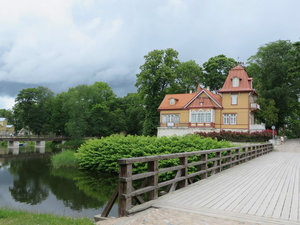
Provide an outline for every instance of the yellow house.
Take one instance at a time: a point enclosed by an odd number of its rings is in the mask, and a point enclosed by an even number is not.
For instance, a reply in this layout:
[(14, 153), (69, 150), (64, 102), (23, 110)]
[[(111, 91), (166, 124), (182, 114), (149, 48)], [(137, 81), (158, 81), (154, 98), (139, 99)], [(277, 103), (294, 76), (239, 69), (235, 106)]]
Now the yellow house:
[(264, 124), (255, 124), (255, 111), (259, 110), (260, 108), (256, 102), (257, 94), (252, 86), (252, 78), (249, 78), (245, 70), (242, 66), (239, 65), (231, 69), (222, 88), (216, 93), (211, 92), (208, 88), (201, 88), (199, 84), (196, 93), (180, 94), (167, 94), (158, 109), (160, 112), (160, 127), (158, 127), (158, 136), (184, 135), (202, 131), (207, 132), (226, 130), (236, 131), (251, 132), (264, 130), (265, 128)]
[(9, 125), (7, 124), (8, 122), (6, 118), (0, 118), (0, 135), (3, 136), (9, 136), (14, 134), (14, 129), (13, 125)]

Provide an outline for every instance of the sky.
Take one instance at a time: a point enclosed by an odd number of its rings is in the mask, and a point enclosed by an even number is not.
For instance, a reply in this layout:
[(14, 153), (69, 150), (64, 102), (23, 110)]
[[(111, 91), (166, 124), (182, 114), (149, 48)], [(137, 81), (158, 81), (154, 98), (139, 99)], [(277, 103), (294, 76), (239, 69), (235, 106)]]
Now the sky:
[(41, 86), (47, 87), (56, 93), (65, 91), (80, 84), (92, 84), (97, 81), (107, 82), (118, 96), (123, 96), (130, 92), (135, 92), (136, 75), (139, 71), (139, 67), (144, 63), (144, 57), (149, 52), (155, 49), (173, 48), (179, 52), (179, 59), (183, 61), (194, 60), (201, 65), (211, 57), (222, 54), (240, 61), (246, 62), (248, 58), (256, 53), (258, 48), (272, 41), (283, 40), (300, 41), (300, 0), (294, 0), (156, 0), (18, 0), (0, 0), (0, 108), (11, 108), (19, 91), (25, 88)]

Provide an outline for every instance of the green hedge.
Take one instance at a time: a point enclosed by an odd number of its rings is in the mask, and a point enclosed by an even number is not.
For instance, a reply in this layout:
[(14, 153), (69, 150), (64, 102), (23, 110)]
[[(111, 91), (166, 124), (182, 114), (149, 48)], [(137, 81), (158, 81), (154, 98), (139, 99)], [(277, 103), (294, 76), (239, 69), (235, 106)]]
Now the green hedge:
[(220, 132), (207, 132), (209, 133), (204, 132), (200, 132), (196, 133), (200, 136), (205, 137), (217, 138), (219, 140), (224, 140), (238, 142), (265, 142), (272, 138), (272, 130), (267, 130), (259, 132), (248, 133), (248, 132), (225, 131), (224, 131), (224, 130)]
[[(165, 137), (160, 138), (140, 136), (130, 136), (112, 135), (112, 136), (89, 140), (80, 147), (75, 155), (81, 168), (96, 171), (111, 173), (118, 173), (119, 168), (117, 162), (118, 159), (125, 158), (137, 157), (175, 153), (184, 152), (188, 152), (211, 149), (220, 148), (231, 147), (230, 142), (222, 141), (218, 142), (217, 139), (207, 138), (201, 137), (197, 135), (192, 135), (180, 137), (173, 137), (169, 138)], [(159, 165), (161, 168), (178, 164), (178, 160), (171, 159), (173, 160), (162, 160)], [(146, 168), (146, 164), (135, 164), (133, 167), (133, 173), (144, 171)], [(199, 160), (197, 157), (192, 157), (188, 159), (191, 161)]]

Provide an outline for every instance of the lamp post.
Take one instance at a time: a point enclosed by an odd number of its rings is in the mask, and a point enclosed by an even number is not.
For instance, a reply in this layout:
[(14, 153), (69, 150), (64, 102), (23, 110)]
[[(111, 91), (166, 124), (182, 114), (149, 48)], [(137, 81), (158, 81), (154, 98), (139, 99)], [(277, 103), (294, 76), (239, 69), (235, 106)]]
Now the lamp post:
[(273, 131), (272, 133), (273, 135), (273, 140), (275, 140), (275, 126), (274, 125), (271, 127)]

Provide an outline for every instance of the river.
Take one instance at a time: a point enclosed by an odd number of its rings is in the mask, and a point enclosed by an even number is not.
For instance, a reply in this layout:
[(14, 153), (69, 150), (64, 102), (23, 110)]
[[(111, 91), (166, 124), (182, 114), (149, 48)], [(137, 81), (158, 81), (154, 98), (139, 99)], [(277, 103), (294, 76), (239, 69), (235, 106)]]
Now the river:
[[(53, 154), (51, 149), (41, 153), (35, 151), (29, 148), (20, 147), (20, 151), (17, 154), (12, 151), (8, 152), (6, 148), (0, 148), (0, 207), (6, 207), (19, 209), (33, 212), (46, 213), (74, 217), (86, 217), (93, 218), (93, 216), (102, 212), (117, 184), (116, 178), (97, 174), (92, 174), (75, 169), (53, 169), (51, 166), (50, 156)], [(109, 216), (117, 216), (117, 204), (115, 204)]]

